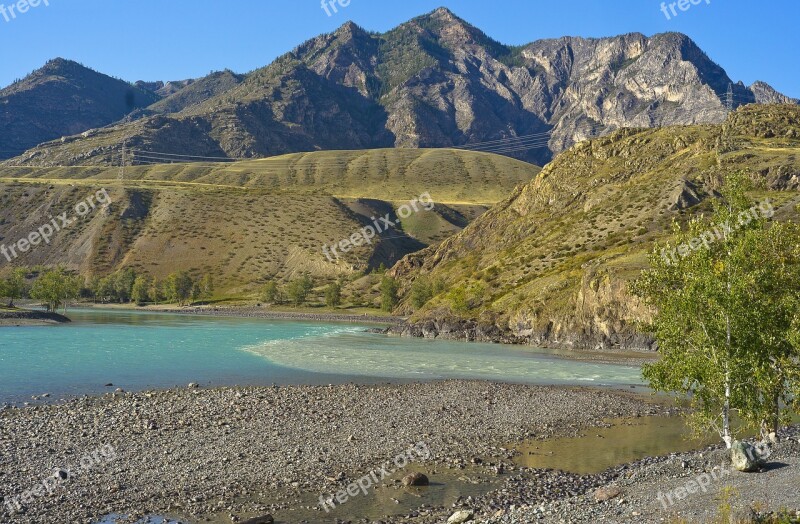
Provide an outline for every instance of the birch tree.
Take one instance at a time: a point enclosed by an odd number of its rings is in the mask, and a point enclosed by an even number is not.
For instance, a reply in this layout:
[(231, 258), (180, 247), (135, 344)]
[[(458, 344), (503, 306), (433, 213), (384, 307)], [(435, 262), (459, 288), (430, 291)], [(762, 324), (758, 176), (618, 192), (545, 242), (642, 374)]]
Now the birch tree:
[[(747, 426), (768, 420), (774, 427), (781, 418), (780, 407), (790, 398), (791, 380), (797, 364), (797, 346), (790, 342), (791, 323), (797, 307), (788, 296), (797, 294), (797, 259), (786, 255), (796, 251), (798, 237), (795, 225), (777, 226), (771, 233), (766, 206), (756, 206), (746, 198), (746, 180), (741, 176), (730, 176), (711, 217), (691, 220), (686, 230), (674, 225), (674, 242), (656, 248), (650, 259), (651, 267), (633, 284), (633, 290), (654, 309), (653, 321), (647, 328), (654, 334), (659, 346), (660, 361), (644, 366), (643, 374), (655, 390), (680, 393), (689, 396), (693, 409), (692, 420), (696, 430), (714, 429), (729, 448), (734, 440), (736, 431), (731, 422), (735, 412)], [(785, 241), (779, 242), (781, 235), (789, 235)]]

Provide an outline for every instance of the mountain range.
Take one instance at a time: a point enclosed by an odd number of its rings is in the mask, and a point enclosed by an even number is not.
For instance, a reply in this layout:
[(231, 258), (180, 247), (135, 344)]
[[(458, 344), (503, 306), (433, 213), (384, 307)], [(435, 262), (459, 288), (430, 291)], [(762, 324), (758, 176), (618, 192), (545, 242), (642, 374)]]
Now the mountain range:
[(237, 158), (265, 157), (296, 152), (334, 149), (467, 147), (510, 155), (542, 166), (577, 141), (625, 127), (651, 127), (723, 122), (730, 88), (734, 107), (749, 103), (798, 103), (760, 81), (749, 87), (735, 82), (688, 37), (674, 32), (648, 36), (636, 33), (607, 38), (566, 38), (539, 40), (524, 46), (504, 46), (443, 7), (384, 33), (370, 32), (349, 21), (334, 32), (309, 40), (269, 65), (243, 75), (224, 70), (196, 80), (125, 83), (60, 58), (0, 92), (0, 156), (9, 165), (119, 165), (126, 145), (130, 153), (125, 163), (152, 162), (138, 153)]

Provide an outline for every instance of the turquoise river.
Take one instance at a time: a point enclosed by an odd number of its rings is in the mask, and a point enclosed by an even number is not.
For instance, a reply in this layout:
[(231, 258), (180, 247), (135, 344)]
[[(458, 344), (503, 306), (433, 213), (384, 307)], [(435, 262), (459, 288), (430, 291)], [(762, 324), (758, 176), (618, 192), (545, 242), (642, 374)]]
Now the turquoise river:
[(233, 318), (107, 310), (79, 310), (68, 313), (73, 323), (50, 327), (0, 327), (0, 403), (18, 403), (48, 393), (52, 399), (107, 392), (118, 387), (128, 390), (168, 388), (193, 382), (204, 386), (399, 382), (445, 379), (482, 379), (524, 383), (599, 386), (642, 386), (639, 368), (565, 359), (547, 352), (525, 347), (395, 338), (366, 332), (367, 326), (348, 324)]

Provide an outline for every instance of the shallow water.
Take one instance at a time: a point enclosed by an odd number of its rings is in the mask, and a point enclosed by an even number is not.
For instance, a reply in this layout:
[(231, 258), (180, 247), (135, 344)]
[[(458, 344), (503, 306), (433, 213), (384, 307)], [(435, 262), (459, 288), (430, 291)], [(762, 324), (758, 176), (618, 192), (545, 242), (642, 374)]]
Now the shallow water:
[[(344, 503), (326, 513), (322, 508), (319, 501), (320, 493), (302, 494), (290, 504), (291, 508), (271, 513), (277, 524), (305, 522), (310, 524), (366, 520), (372, 522), (391, 516), (406, 515), (424, 506), (450, 506), (460, 498), (481, 496), (501, 486), (503, 479), (502, 475), (489, 477), (473, 470), (432, 469), (412, 465), (382, 481), (382, 485), (369, 489), (366, 494), (360, 491)], [(403, 487), (398, 481), (410, 471), (421, 472), (430, 478), (430, 485), (425, 487)], [(179, 517), (151, 516), (136, 524), (197, 524), (195, 520)], [(229, 513), (204, 518), (203, 524), (226, 524), (230, 522)], [(121, 515), (113, 514), (95, 524), (114, 524)], [(262, 504), (270, 504), (270, 500), (257, 500)], [(243, 515), (243, 520), (258, 515)]]
[(581, 436), (568, 438), (561, 438), (544, 441), (534, 441), (508, 446), (522, 453), (514, 461), (524, 467), (543, 469), (556, 469), (579, 474), (590, 474), (599, 473), (611, 467), (639, 460), (643, 458), (701, 449), (711, 444), (719, 443), (719, 438), (710, 435), (702, 438), (693, 438), (684, 418), (679, 417), (644, 417), (636, 419), (614, 419), (606, 421), (613, 426), (585, 430)]
[(50, 327), (0, 327), (0, 402), (18, 402), (47, 393), (53, 398), (102, 393), (118, 387), (128, 390), (167, 388), (194, 382), (203, 385), (269, 385), (388, 382), (445, 379), (482, 379), (537, 384), (599, 385), (642, 385), (639, 368), (563, 359), (531, 348), (388, 337), (364, 332), (367, 327), (349, 324), (229, 318), (110, 310), (81, 310), (68, 313), (74, 323)]

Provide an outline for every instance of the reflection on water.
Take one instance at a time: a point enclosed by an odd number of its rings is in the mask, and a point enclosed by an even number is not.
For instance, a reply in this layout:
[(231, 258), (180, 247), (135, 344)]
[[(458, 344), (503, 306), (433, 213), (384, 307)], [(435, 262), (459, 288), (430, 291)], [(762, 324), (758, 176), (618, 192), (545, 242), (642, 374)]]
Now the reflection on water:
[(691, 437), (691, 431), (682, 417), (644, 417), (637, 419), (615, 419), (607, 421), (613, 426), (605, 428), (592, 428), (584, 431), (583, 436), (572, 438), (563, 438), (545, 441), (530, 441), (523, 444), (509, 446), (522, 454), (515, 459), (516, 464), (530, 468), (549, 469), (557, 469), (578, 474), (588, 474), (599, 473), (611, 467), (653, 456), (658, 456), (700, 449), (711, 444), (719, 443), (719, 438), (714, 436), (697, 439)]

